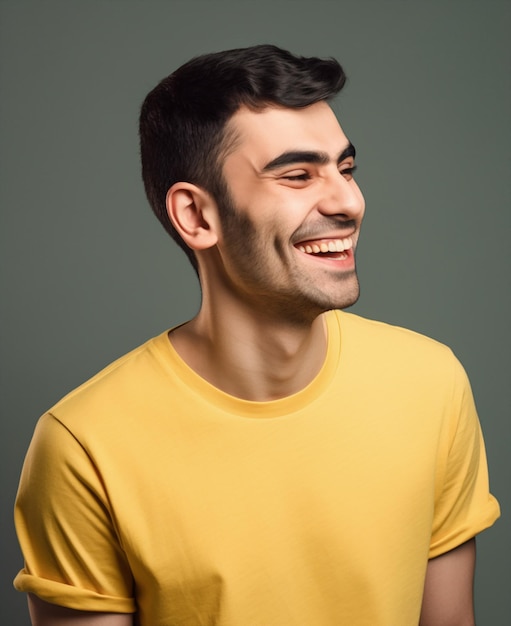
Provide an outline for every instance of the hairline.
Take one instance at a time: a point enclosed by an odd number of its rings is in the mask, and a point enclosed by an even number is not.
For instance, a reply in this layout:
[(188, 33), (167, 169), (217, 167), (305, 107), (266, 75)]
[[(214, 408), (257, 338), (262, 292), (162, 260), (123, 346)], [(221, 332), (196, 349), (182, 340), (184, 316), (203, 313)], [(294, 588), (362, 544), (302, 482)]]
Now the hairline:
[[(222, 131), (222, 135), (218, 146), (218, 150), (215, 156), (215, 165), (218, 175), (217, 183), (221, 186), (223, 192), (228, 191), (228, 186), (223, 173), (226, 160), (237, 149), (241, 143), (242, 139), (240, 131), (235, 127), (234, 120), (238, 113), (244, 110), (254, 113), (262, 113), (269, 109), (277, 109), (294, 111), (307, 108), (321, 102), (325, 103), (332, 108), (330, 103), (334, 97), (318, 100), (307, 105), (294, 107), (282, 105), (277, 102), (263, 101), (255, 106), (242, 102), (238, 107), (230, 116), (225, 123)], [(214, 197), (214, 201), (218, 203), (218, 199)], [(348, 143), (351, 147), (351, 142)]]

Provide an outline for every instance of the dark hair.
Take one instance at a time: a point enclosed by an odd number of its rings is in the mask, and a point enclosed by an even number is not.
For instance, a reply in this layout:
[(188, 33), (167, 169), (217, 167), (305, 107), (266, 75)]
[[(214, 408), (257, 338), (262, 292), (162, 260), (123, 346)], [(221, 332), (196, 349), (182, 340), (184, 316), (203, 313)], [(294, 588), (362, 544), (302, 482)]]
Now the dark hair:
[(158, 84), (147, 96), (142, 106), (140, 118), (140, 138), (143, 179), (147, 196), (153, 210), (167, 231), (185, 251), (197, 271), (197, 262), (194, 254), (175, 231), (166, 211), (166, 195), (169, 188), (178, 181), (186, 181), (201, 187), (211, 194), (221, 209), (221, 201), (228, 193), (222, 173), (223, 160), (232, 140), (226, 130), (226, 124), (242, 105), (256, 110), (275, 105), (291, 108), (301, 108), (332, 97), (341, 90), (345, 82), (344, 71), (336, 60), (300, 57), (272, 45), (261, 45), (209, 54), (192, 59)]

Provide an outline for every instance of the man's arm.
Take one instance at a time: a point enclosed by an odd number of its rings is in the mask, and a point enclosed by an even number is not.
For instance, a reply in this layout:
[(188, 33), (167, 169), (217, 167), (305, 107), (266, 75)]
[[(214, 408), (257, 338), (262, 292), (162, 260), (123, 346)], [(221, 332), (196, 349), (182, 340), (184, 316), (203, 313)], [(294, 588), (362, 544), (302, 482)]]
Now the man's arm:
[(475, 565), (475, 539), (471, 539), (458, 547), (429, 561), (427, 568), (421, 616), (419, 626), (475, 626), (475, 621), (473, 603), (473, 588)]
[(33, 626), (133, 626), (133, 614), (109, 613), (103, 613), (75, 610), (48, 603), (34, 595), (30, 594), (28, 596), (29, 610)]

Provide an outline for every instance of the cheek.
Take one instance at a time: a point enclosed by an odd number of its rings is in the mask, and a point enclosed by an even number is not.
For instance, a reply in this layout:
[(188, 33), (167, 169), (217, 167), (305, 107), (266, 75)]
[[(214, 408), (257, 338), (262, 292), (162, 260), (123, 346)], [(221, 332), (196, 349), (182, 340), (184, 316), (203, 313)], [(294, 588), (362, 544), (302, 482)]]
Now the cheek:
[(275, 237), (273, 241), (273, 248), (276, 254), (281, 257), (284, 255), (284, 245), (282, 240), (276, 237)]

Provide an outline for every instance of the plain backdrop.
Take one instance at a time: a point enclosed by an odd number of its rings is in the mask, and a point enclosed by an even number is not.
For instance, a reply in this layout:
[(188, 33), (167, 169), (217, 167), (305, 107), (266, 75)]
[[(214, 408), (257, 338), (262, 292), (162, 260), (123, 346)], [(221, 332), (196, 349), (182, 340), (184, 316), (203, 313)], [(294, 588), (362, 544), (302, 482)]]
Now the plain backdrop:
[(363, 292), (355, 312), (417, 330), (450, 345), (464, 364), (471, 379), (487, 444), (492, 486), (502, 505), (502, 519), (479, 538), (476, 598), (478, 626), (508, 626), (511, 613), (511, 543), (508, 514), (510, 499), (510, 370), (511, 100), (511, 3), (494, 0), (207, 1), (0, 1), (1, 342), (2, 356), (1, 385), (1, 624), (28, 626), (24, 595), (13, 591), (12, 579), (22, 564), (12, 524), (12, 507), (23, 458), (38, 416), (63, 395), (111, 361), (155, 334), (194, 315), (199, 302), (198, 285), (188, 262), (153, 217), (144, 195), (139, 170), (137, 119), (142, 98), (162, 78), (191, 57), (204, 52), (270, 42), (304, 55), (335, 56), (344, 65), (350, 82), (334, 106), (344, 129), (358, 149), (358, 180), (368, 203), (358, 258)]

